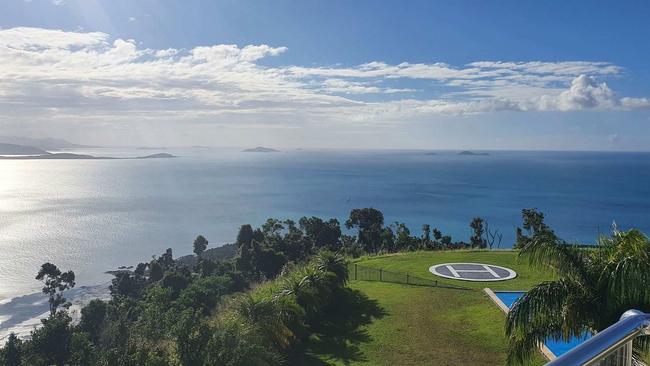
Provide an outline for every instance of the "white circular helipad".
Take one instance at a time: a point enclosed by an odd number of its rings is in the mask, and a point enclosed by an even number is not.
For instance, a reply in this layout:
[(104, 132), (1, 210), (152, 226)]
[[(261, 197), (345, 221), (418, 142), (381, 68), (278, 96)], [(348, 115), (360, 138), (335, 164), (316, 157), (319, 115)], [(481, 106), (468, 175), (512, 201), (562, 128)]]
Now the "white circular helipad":
[(489, 264), (473, 263), (445, 263), (436, 265), (430, 267), (429, 271), (435, 275), (446, 278), (459, 280), (483, 282), (508, 280), (516, 277), (516, 272), (508, 268)]

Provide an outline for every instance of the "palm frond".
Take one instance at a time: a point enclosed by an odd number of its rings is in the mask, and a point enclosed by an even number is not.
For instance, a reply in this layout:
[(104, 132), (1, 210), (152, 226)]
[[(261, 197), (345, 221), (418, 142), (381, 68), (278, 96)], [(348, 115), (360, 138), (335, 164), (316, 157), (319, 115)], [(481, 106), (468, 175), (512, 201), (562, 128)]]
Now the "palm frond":
[(506, 333), (510, 339), (509, 354), (508, 358), (512, 363), (521, 361), (528, 358), (546, 338), (550, 337), (567, 340), (572, 336), (581, 335), (593, 322), (594, 314), (598, 312), (589, 300), (592, 295), (588, 293), (589, 289), (584, 287), (579, 283), (566, 278), (555, 281), (543, 282), (525, 294), (514, 304), (507, 317), (506, 324)]
[(575, 246), (572, 246), (560, 241), (552, 234), (546, 235), (539, 235), (531, 239), (519, 252), (519, 257), (528, 259), (529, 264), (536, 266), (549, 268), (564, 277), (571, 277), (576, 280), (583, 283), (588, 282), (589, 274), (586, 265), (585, 251)]

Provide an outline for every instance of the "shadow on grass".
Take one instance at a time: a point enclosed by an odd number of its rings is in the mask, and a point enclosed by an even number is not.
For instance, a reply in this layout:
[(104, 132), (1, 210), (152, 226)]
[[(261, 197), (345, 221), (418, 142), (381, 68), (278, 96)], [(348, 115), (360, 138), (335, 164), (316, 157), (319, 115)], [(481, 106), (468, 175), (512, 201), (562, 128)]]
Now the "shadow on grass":
[(332, 305), (328, 306), (324, 318), (318, 324), (314, 324), (311, 328), (312, 335), (290, 360), (289, 365), (309, 365), (313, 366), (330, 365), (329, 361), (337, 363), (349, 364), (353, 362), (365, 361), (365, 357), (359, 349), (360, 344), (370, 342), (371, 338), (362, 326), (370, 324), (374, 319), (379, 319), (388, 314), (380, 306), (377, 301), (369, 298), (360, 291), (347, 288), (343, 288), (340, 293), (336, 295), (336, 299)]

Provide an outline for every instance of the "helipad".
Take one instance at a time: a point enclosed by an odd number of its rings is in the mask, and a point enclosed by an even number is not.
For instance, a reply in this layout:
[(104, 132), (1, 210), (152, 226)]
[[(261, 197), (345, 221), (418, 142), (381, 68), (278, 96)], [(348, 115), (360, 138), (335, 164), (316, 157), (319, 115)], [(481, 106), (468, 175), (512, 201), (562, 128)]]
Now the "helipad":
[(508, 268), (494, 265), (477, 263), (445, 263), (436, 265), (430, 267), (429, 271), (435, 275), (446, 278), (459, 280), (480, 282), (485, 281), (499, 281), (508, 280), (516, 277), (516, 272)]

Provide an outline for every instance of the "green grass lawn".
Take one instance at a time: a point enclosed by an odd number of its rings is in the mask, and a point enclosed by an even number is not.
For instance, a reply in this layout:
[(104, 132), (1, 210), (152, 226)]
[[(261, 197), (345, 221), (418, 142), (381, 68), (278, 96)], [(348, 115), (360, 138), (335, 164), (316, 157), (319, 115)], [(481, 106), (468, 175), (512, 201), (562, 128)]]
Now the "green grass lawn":
[[(357, 308), (351, 318), (364, 320), (357, 323), (350, 323), (350, 319), (341, 322), (349, 327), (344, 335), (326, 331), (313, 337), (306, 347), (307, 359), (298, 360), (295, 364), (319, 365), (504, 365), (506, 355), (507, 343), (504, 333), (504, 315), (482, 290), (486, 287), (499, 290), (527, 290), (541, 281), (552, 279), (552, 275), (517, 261), (515, 252), (509, 251), (488, 252), (484, 251), (455, 251), (451, 252), (418, 252), (362, 258), (354, 262), (360, 265), (402, 272), (425, 278), (436, 278), (427, 271), (431, 265), (448, 262), (477, 262), (504, 266), (516, 270), (518, 277), (510, 281), (484, 283), (440, 279), (441, 283), (466, 286), (470, 290), (461, 290), (365, 281), (351, 281), (350, 287), (355, 295), (371, 306), (367, 309)], [(536, 366), (546, 362), (540, 353), (530, 364)], [(341, 304), (337, 314), (342, 314), (351, 306)]]

